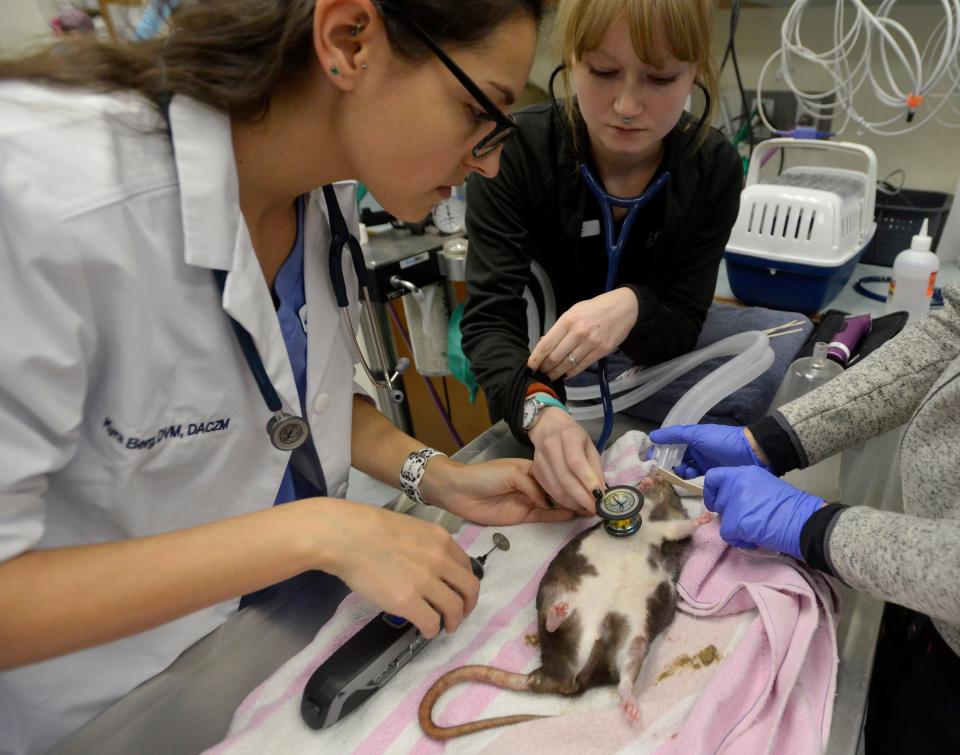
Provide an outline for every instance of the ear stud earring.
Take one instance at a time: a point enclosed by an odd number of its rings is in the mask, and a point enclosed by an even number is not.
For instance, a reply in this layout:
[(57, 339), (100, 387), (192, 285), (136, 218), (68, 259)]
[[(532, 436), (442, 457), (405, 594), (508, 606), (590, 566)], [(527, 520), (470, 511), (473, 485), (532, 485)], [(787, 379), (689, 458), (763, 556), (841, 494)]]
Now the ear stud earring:
[(335, 76), (339, 74), (339, 68), (336, 66), (332, 66), (330, 69), (331, 74)]

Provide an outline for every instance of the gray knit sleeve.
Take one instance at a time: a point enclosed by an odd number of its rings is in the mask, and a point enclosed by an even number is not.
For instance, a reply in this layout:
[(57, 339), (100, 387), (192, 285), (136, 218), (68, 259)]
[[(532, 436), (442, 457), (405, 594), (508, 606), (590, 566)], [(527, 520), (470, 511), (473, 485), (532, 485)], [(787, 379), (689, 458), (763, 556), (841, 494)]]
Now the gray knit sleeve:
[(945, 309), (911, 325), (861, 362), (819, 388), (783, 406), (779, 410), (802, 447), (808, 463), (813, 464), (861, 441), (882, 434), (906, 422), (948, 364), (960, 354), (960, 284), (952, 284), (944, 288)]
[(847, 509), (837, 516), (829, 536), (828, 549), (829, 559), (837, 575), (854, 589), (916, 610), (955, 625), (960, 625), (960, 519), (923, 519), (899, 513), (883, 512), (864, 506), (855, 506)]

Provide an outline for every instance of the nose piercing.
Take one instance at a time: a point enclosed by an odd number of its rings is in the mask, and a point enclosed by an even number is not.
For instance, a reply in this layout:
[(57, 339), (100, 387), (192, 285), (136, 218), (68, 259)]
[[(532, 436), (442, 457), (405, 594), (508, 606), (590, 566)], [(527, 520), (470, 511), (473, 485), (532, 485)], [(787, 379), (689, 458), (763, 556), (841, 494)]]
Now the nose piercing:
[(622, 121), (624, 124), (628, 124), (633, 121), (633, 116), (629, 117), (625, 116), (623, 118), (622, 116)]

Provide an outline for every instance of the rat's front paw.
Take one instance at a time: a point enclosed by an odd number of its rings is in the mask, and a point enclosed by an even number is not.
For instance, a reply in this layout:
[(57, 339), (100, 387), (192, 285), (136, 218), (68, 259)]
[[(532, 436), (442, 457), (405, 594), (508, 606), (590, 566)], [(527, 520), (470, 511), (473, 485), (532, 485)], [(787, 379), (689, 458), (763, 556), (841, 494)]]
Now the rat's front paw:
[(648, 476), (643, 478), (638, 482), (637, 487), (641, 493), (647, 493), (653, 486), (655, 481), (653, 477)]

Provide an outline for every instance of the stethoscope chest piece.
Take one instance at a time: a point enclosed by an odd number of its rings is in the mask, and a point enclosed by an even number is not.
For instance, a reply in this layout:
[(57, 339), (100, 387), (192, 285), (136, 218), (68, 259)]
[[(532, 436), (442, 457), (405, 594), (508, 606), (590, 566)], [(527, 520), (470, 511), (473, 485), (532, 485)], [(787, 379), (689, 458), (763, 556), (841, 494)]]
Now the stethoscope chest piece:
[(644, 496), (638, 489), (627, 485), (619, 485), (608, 488), (604, 495), (596, 504), (596, 511), (603, 521), (604, 529), (611, 535), (621, 537), (631, 535), (638, 531), (642, 523), (640, 513), (644, 503)]
[(303, 445), (309, 435), (309, 426), (303, 418), (278, 410), (268, 421), (266, 429), (274, 447), (284, 451), (291, 451)]

